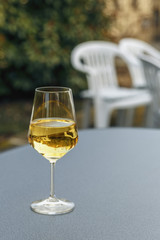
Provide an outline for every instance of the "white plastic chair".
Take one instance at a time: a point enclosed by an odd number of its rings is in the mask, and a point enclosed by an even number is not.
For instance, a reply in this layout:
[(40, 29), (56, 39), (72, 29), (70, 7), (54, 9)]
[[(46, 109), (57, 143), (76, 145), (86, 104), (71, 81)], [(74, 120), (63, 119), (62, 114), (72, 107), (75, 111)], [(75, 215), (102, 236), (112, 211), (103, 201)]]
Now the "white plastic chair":
[(141, 88), (146, 87), (146, 82), (142, 65), (141, 61), (137, 58), (140, 54), (144, 54), (152, 56), (158, 59), (160, 59), (160, 51), (155, 48), (146, 42), (144, 42), (144, 41), (132, 38), (124, 38), (119, 41), (119, 46), (122, 51), (130, 56), (130, 61), (128, 64), (129, 70), (130, 68), (130, 73), (132, 77), (133, 81), (133, 86), (136, 87)]
[[(115, 59), (117, 56), (122, 58), (126, 63), (129, 61), (129, 57), (124, 55), (116, 44), (110, 42), (100, 41), (91, 41), (82, 43), (74, 48), (71, 54), (71, 62), (74, 68), (86, 74), (87, 79), (88, 83), (88, 89), (83, 91), (80, 95), (86, 100), (85, 105), (84, 119), (84, 123), (83, 127), (88, 127), (89, 122), (89, 110), (92, 102), (93, 102), (95, 115), (94, 116), (94, 127), (101, 128), (108, 127), (110, 123), (112, 111), (116, 109), (129, 109), (144, 105), (149, 106), (152, 100), (150, 93), (146, 90), (142, 90), (130, 88), (123, 88), (118, 86), (117, 76), (115, 66)], [(126, 121), (126, 125), (131, 125), (132, 120), (132, 114), (130, 114)]]
[(143, 67), (146, 80), (147, 86), (150, 91), (151, 92), (153, 101), (152, 102), (152, 110), (151, 119), (152, 127), (160, 127), (160, 62), (156, 59), (150, 56), (142, 55), (140, 55), (139, 58), (141, 61)]

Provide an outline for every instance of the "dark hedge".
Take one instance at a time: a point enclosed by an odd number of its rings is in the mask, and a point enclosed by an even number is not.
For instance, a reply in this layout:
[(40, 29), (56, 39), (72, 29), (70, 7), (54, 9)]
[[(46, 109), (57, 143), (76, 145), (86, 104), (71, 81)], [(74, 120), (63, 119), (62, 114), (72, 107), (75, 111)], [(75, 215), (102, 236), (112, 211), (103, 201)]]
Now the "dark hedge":
[(84, 78), (72, 69), (70, 62), (70, 54), (73, 47), (82, 42), (90, 40), (107, 39), (107, 31), (110, 21), (103, 13), (106, 6), (106, 0), (21, 0), (1, 0), (0, 3), (0, 97), (11, 96), (28, 96), (37, 86), (52, 85), (61, 85), (72, 87), (75, 93), (84, 88), (86, 83)]

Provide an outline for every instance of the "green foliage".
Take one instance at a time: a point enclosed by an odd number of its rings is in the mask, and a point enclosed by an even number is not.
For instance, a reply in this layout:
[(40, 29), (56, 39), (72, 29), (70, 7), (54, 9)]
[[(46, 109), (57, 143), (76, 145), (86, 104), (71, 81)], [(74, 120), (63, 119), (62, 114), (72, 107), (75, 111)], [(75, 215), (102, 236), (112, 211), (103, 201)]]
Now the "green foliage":
[(104, 0), (1, 0), (0, 3), (0, 95), (2, 96), (9, 95), (13, 93), (18, 95), (28, 93), (38, 86), (47, 85), (63, 85), (72, 87), (75, 91), (84, 87), (85, 81), (82, 81), (81, 77), (73, 70), (70, 64), (70, 55), (71, 51), (77, 44), (88, 40), (101, 39), (106, 39), (106, 32), (108, 28), (109, 19), (103, 14), (106, 1)]

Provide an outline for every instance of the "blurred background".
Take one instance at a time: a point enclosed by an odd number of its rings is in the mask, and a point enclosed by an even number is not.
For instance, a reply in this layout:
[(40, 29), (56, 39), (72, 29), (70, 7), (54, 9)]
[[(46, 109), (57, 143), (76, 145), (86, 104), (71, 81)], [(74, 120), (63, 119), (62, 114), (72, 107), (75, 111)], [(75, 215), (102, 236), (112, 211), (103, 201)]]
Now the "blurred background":
[[(71, 66), (70, 57), (72, 49), (80, 43), (91, 40), (103, 40), (118, 43), (121, 38), (128, 37), (137, 38), (146, 41), (158, 49), (160, 49), (160, 0), (60, 0), (1, 0), (0, 3), (0, 152), (4, 150), (27, 143), (27, 134), (31, 112), (35, 87), (51, 85), (60, 86), (66, 86), (72, 88), (74, 96), (77, 119), (79, 129), (83, 128), (81, 122), (82, 122), (83, 112), (82, 107), (83, 103), (80, 97), (80, 92), (87, 88), (87, 82), (85, 76), (77, 71)], [(118, 78), (120, 86), (130, 86), (130, 78), (127, 69), (125, 65), (117, 66)], [(136, 109), (136, 116), (134, 126), (141, 126), (141, 120), (143, 113), (143, 108)], [(114, 112), (111, 125), (114, 126)], [(93, 127), (92, 119), (89, 127)]]

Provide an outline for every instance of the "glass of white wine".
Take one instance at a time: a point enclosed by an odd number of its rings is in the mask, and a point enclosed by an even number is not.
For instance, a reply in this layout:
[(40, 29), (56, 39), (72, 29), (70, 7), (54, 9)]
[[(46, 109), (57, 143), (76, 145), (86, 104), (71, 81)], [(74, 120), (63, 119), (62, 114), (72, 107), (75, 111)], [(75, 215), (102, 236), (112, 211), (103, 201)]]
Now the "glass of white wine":
[(74, 104), (73, 100), (72, 91), (70, 88), (62, 87), (40, 87), (35, 90), (35, 93), (31, 118), (28, 135), (28, 140), (32, 147), (45, 157), (50, 162), (51, 168), (51, 189), (49, 198), (42, 200), (36, 201), (31, 203), (31, 209), (35, 212), (43, 214), (52, 215), (62, 214), (67, 213), (73, 210), (75, 206), (74, 203), (64, 199), (59, 199), (55, 196), (54, 189), (54, 166), (57, 160), (61, 158), (68, 152), (77, 144), (78, 138), (78, 134), (76, 124)]

